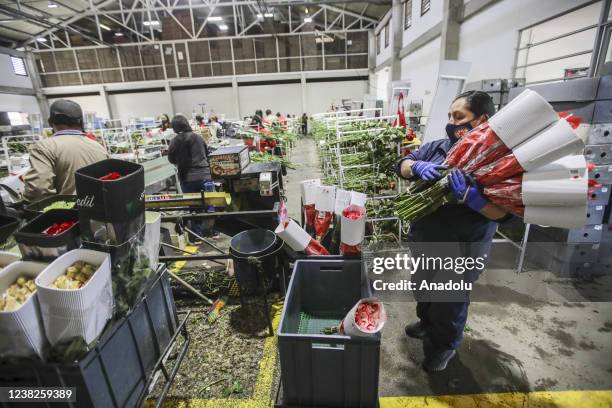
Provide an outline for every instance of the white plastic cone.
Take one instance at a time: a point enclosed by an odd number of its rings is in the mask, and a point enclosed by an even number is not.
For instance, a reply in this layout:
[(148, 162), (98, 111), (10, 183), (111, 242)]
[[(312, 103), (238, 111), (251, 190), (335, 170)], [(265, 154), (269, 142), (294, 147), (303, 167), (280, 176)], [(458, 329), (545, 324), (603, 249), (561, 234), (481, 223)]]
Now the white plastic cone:
[(365, 235), (365, 230), (366, 212), (364, 207), (355, 205), (351, 205), (344, 210), (354, 210), (361, 211), (362, 215), (360, 218), (356, 220), (350, 219), (343, 215), (341, 219), (341, 242), (344, 244), (354, 246), (362, 243)]
[(585, 225), (587, 208), (586, 204), (577, 206), (526, 206), (524, 214), (524, 222), (530, 224), (535, 224), (552, 227), (573, 229), (576, 228), (581, 228)]
[(286, 226), (282, 223), (276, 228), (275, 233), (288, 245), (295, 251), (303, 251), (308, 245), (312, 237), (293, 220), (289, 220)]
[(316, 196), (316, 186), (321, 185), (320, 179), (312, 179), (308, 180), (305, 180), (300, 183), (302, 200), (302, 204), (314, 204)]
[(512, 149), (530, 138), (556, 121), (558, 117), (550, 104), (536, 92), (527, 89), (518, 96), (493, 116), (489, 120), (490, 127), (507, 146)]
[(586, 162), (583, 156), (578, 155), (574, 156), (568, 156), (524, 174), (522, 185), (522, 200), (525, 205), (566, 206), (582, 206), (586, 204), (588, 191), (588, 175), (586, 167)]
[(584, 149), (584, 142), (580, 139), (566, 120), (561, 119), (551, 126), (536, 135), (512, 150), (517, 160), (526, 172), (537, 168), (569, 155), (574, 155), (580, 152)]

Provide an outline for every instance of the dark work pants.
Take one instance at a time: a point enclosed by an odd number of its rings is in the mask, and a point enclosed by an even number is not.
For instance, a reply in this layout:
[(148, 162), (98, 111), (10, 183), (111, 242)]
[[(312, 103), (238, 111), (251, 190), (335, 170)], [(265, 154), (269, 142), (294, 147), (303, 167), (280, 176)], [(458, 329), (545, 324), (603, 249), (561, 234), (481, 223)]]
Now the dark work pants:
[[(190, 220), (186, 222), (188, 228), (197, 234), (202, 237), (209, 236), (211, 235), (210, 229), (211, 225), (211, 221), (205, 220)], [(181, 188), (184, 193), (197, 193), (201, 192), (204, 188), (204, 184), (207, 180), (201, 181), (191, 181), (189, 182), (181, 181)], [(189, 234), (192, 240), (196, 240), (197, 238)]]
[(463, 338), (463, 333), (468, 314), (469, 301), (465, 302), (418, 302), (416, 310), (418, 316), (426, 330), (428, 337), (437, 350), (457, 349)]

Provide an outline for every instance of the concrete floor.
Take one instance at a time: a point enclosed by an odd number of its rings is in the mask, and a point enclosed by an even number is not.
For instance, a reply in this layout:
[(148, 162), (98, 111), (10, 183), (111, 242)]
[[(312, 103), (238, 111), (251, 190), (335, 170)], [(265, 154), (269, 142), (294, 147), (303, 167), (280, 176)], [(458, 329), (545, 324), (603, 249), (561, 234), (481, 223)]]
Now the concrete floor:
[[(485, 290), (488, 302), (472, 302), (464, 341), (457, 355), (443, 373), (427, 374), (420, 367), (423, 356), (421, 341), (405, 337), (403, 330), (406, 323), (416, 319), (415, 304), (408, 299), (395, 296), (385, 300), (389, 319), (383, 333), (380, 375), (380, 397), (391, 397), (421, 395), (442, 395), (484, 393), (572, 390), (597, 390), (612, 389), (612, 302), (575, 302), (585, 298), (585, 292), (591, 292), (587, 299), (610, 299), (612, 279), (604, 279), (578, 285), (571, 281), (557, 279), (547, 271), (531, 271), (517, 275), (514, 269), (516, 251), (510, 247), (501, 243), (495, 247), (491, 255), (492, 265), (479, 280), (480, 286), (474, 291)], [(286, 186), (289, 214), (296, 219), (300, 219), (300, 194), (299, 181), (320, 176), (316, 147), (310, 138), (298, 141), (290, 159), (300, 167), (288, 174)]]

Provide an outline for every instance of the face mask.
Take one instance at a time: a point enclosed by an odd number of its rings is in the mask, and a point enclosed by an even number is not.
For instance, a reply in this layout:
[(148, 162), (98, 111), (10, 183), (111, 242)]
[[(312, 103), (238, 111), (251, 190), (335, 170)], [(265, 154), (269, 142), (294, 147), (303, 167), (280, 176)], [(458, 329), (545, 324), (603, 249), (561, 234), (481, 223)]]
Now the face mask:
[(468, 121), (467, 123), (458, 125), (447, 123), (445, 130), (446, 130), (447, 135), (451, 141), (453, 143), (473, 129), (472, 125)]

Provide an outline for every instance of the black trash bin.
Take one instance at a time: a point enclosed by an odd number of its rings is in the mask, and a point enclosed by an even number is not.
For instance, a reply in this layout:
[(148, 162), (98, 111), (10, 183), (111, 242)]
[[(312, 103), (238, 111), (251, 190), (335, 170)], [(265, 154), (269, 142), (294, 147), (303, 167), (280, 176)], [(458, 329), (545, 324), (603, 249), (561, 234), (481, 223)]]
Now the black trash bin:
[(235, 275), (241, 289), (254, 289), (261, 287), (262, 283), (257, 269), (257, 265), (248, 261), (248, 258), (253, 257), (261, 262), (266, 285), (268, 288), (274, 285), (278, 280), (278, 272), (280, 265), (277, 248), (278, 249), (280, 245), (280, 241), (274, 232), (264, 229), (250, 229), (237, 234), (230, 240), (230, 252), (233, 258)]

